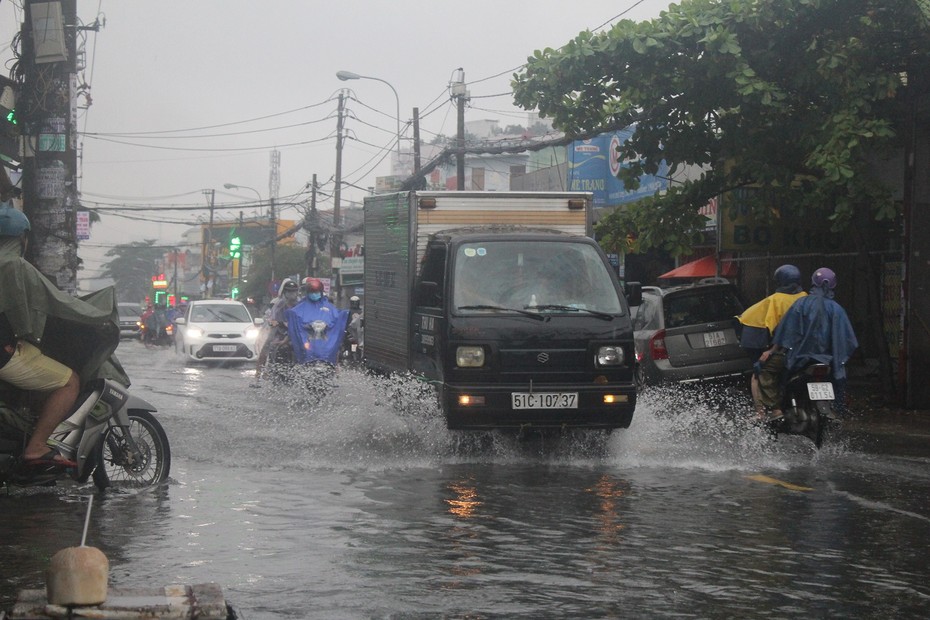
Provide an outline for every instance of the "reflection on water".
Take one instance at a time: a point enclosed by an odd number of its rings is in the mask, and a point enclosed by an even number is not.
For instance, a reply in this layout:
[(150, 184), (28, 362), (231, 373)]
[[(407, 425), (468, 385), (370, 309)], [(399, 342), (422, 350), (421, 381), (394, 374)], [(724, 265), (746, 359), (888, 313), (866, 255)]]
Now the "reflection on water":
[(449, 513), (457, 517), (465, 519), (475, 516), (477, 510), (482, 503), (478, 498), (477, 490), (473, 483), (466, 481), (459, 481), (457, 482), (451, 482), (448, 486), (449, 490), (454, 493), (454, 498), (449, 498), (445, 500), (449, 507)]
[[(171, 441), (174, 462), (170, 484), (155, 491), (107, 495), (96, 500), (88, 541), (108, 554), (112, 584), (128, 586), (216, 581), (245, 618), (496, 617), (800, 617), (875, 617), (892, 608), (897, 616), (916, 616), (930, 598), (925, 550), (930, 528), (925, 506), (926, 468), (857, 454), (840, 444), (818, 454), (800, 439), (774, 442), (732, 407), (680, 400), (676, 393), (643, 395), (631, 428), (608, 437), (591, 434), (516, 437), (505, 433), (449, 433), (430, 398), (416, 381), (341, 372), (331, 393), (316, 394), (299, 384), (250, 388), (252, 367), (185, 367), (171, 352), (128, 349), (121, 358), (134, 380), (133, 392), (154, 403)], [(0, 539), (4, 544), (0, 602), (7, 608), (19, 589), (41, 586), (49, 557), (64, 545), (79, 542), (88, 487), (17, 490), (0, 499)], [(792, 485), (769, 484), (751, 477), (761, 473)]]

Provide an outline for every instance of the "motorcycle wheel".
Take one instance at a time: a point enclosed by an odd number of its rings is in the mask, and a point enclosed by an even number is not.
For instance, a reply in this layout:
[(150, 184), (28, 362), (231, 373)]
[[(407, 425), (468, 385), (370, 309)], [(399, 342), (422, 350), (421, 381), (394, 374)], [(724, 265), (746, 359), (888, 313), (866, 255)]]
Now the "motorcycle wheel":
[(110, 426), (96, 451), (96, 466), (92, 474), (95, 485), (101, 490), (114, 486), (133, 488), (143, 488), (153, 486), (165, 481), (168, 477), (170, 469), (170, 448), (165, 430), (151, 412), (141, 410), (134, 410), (129, 413), (129, 432), (139, 450), (140, 459), (133, 463), (124, 429), (118, 426)]

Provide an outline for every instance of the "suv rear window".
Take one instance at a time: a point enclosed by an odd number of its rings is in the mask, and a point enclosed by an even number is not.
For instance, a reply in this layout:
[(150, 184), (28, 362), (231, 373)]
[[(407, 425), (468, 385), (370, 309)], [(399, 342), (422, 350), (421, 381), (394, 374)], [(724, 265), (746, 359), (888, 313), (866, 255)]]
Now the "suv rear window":
[(141, 310), (137, 307), (133, 305), (128, 306), (124, 305), (118, 305), (118, 312), (121, 317), (134, 318), (139, 318), (141, 315)]
[(690, 291), (668, 295), (664, 299), (666, 328), (673, 328), (702, 323), (717, 322), (731, 320), (743, 312), (743, 307), (734, 291), (728, 288), (711, 289)]

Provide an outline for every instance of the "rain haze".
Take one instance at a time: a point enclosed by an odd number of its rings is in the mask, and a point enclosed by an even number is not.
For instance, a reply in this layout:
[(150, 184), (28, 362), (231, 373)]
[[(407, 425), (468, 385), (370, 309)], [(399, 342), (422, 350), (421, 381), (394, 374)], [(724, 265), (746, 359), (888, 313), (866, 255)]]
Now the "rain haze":
[[(448, 87), (461, 67), (470, 97), (465, 121), (497, 120), (500, 128), (531, 125), (528, 113), (513, 106), (510, 79), (536, 49), (562, 46), (584, 29), (601, 31), (619, 19), (647, 20), (658, 16), (668, 0), (504, 1), (474, 0), (465, 4), (438, 2), (341, 2), (210, 0), (187, 1), (79, 0), (78, 17), (85, 26), (100, 23), (99, 30), (83, 30), (84, 66), (77, 78), (88, 94), (78, 98), (79, 186), (82, 204), (99, 209), (102, 217), (78, 250), (86, 268), (78, 276), (88, 280), (101, 270), (106, 250), (119, 243), (148, 239), (174, 244), (185, 229), (208, 217), (208, 191), (213, 190), (218, 220), (254, 215), (258, 200), (268, 203), (273, 149), (280, 153), (278, 201), (282, 220), (301, 217), (295, 203), (306, 202), (314, 173), (319, 185), (318, 206), (323, 212), (333, 207), (338, 98), (341, 88), (346, 95), (345, 142), (342, 161), (342, 205), (358, 203), (377, 177), (391, 174), (391, 157), (397, 146), (398, 108), (402, 150), (411, 149), (413, 108), (419, 109), (421, 142), (429, 143), (439, 135), (455, 137), (457, 112)], [(14, 59), (10, 45), (23, 20), (22, 0), (0, 0), (0, 58), (8, 75)], [(375, 79), (338, 80), (335, 73), (342, 70)], [(145, 213), (127, 213), (124, 207), (145, 209)]]

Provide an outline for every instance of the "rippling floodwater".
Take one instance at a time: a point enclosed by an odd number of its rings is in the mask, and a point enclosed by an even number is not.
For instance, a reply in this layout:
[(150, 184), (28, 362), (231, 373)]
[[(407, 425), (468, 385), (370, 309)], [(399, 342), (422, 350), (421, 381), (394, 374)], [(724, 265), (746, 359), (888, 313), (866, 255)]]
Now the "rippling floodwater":
[[(151, 351), (127, 342), (118, 351), (139, 395), (156, 404), (173, 446), (172, 482), (156, 491), (96, 496), (88, 541), (110, 557), (110, 583), (129, 587), (217, 581), (242, 618), (335, 618), (924, 617), (930, 608), (928, 460), (867, 452), (847, 439), (818, 453), (802, 440), (772, 441), (733, 411), (662, 394), (644, 395), (631, 428), (603, 440), (583, 434), (560, 439), (451, 433), (415, 383), (342, 372), (333, 392), (319, 399), (296, 387), (250, 387), (252, 368), (184, 367), (170, 351)], [(43, 572), (55, 550), (79, 543), (89, 487), (16, 489), (0, 500), (0, 538), (4, 541), (0, 598), (7, 609), (20, 589), (43, 587)]]

